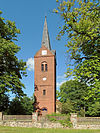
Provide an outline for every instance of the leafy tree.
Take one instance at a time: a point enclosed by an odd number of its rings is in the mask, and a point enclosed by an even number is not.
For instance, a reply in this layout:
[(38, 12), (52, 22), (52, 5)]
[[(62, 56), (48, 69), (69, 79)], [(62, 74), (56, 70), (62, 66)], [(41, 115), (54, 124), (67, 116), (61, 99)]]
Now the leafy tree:
[(33, 107), (33, 100), (30, 98), (26, 96), (25, 96), (22, 98), (15, 97), (10, 103), (9, 108), (7, 113), (11, 115), (28, 115), (32, 114), (33, 110), (34, 112)]
[(76, 112), (79, 114), (77, 115), (84, 116), (99, 116), (100, 114), (100, 101), (95, 101), (93, 97), (91, 97), (91, 98), (87, 100), (83, 97), (87, 97), (88, 93), (87, 93), (89, 88), (88, 87), (85, 83), (80, 82), (76, 80), (69, 80), (71, 81), (67, 81), (60, 86), (60, 89), (57, 95), (57, 99), (58, 97), (59, 99), (62, 104), (60, 104), (59, 108), (61, 108), (60, 111), (61, 109), (61, 113), (67, 113)]
[(34, 110), (33, 103), (34, 103), (33, 99), (25, 96), (25, 98), (24, 96), (21, 100), (21, 103), (24, 109), (26, 115), (31, 114), (33, 114), (31, 113), (35, 111)]
[[(69, 67), (66, 72), (67, 76), (73, 75), (77, 79), (88, 84), (88, 95), (84, 98), (88, 99), (93, 97), (95, 101), (100, 100), (100, 16), (100, 9), (99, 0), (83, 0), (85, 1), (79, 0), (56, 0), (56, 1), (58, 5), (57, 10), (55, 9), (53, 10), (57, 13), (62, 17), (64, 21), (64, 25), (62, 26), (58, 36), (58, 40), (59, 39), (65, 34), (67, 34), (67, 36), (69, 39), (68, 43), (65, 45), (68, 47), (68, 51), (70, 54), (70, 58), (73, 60), (71, 64), (67, 64), (69, 65)], [(71, 68), (73, 68), (72, 66), (74, 65), (74, 69)], [(75, 64), (72, 63), (75, 62)]]
[(74, 108), (73, 104), (72, 103), (68, 98), (67, 101), (61, 104), (61, 113), (64, 114), (69, 114), (75, 111)]
[(21, 104), (20, 99), (17, 97), (13, 99), (10, 103), (9, 107), (7, 111), (7, 114), (12, 115), (19, 115), (23, 114), (23, 108)]
[(60, 102), (64, 103), (62, 107), (63, 107), (63, 109), (64, 110), (65, 110), (64, 108), (66, 108), (69, 106), (69, 109), (67, 110), (71, 110), (68, 112), (73, 112), (73, 111), (77, 112), (81, 110), (81, 108), (87, 108), (88, 104), (87, 106), (87, 101), (84, 100), (84, 96), (85, 98), (87, 94), (87, 85), (78, 81), (74, 80), (69, 80), (71, 81), (67, 81), (60, 86), (60, 90), (58, 94), (59, 99), (60, 97)]
[(0, 102), (4, 95), (5, 95), (10, 91), (18, 96), (23, 96), (24, 94), (22, 88), (24, 88), (24, 84), (21, 81), (23, 74), (25, 77), (26, 73), (26, 63), (22, 60), (18, 60), (17, 56), (16, 55), (20, 49), (15, 43), (17, 36), (20, 32), (20, 30), (16, 28), (15, 23), (8, 20), (6, 22), (1, 16), (2, 12), (0, 10)]
[(0, 112), (5, 111), (8, 109), (9, 105), (9, 96), (5, 94), (4, 94), (0, 96)]
[(88, 111), (87, 110), (87, 115), (92, 116), (98, 116), (99, 118), (100, 114), (100, 102), (95, 102), (94, 104), (90, 105)]

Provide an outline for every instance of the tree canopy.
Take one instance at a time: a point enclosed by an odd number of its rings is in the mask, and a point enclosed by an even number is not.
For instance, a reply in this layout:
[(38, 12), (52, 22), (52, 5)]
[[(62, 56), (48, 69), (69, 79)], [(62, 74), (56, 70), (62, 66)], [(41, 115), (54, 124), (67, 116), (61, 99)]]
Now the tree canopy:
[(20, 30), (16, 28), (15, 22), (12, 22), (8, 20), (6, 22), (5, 19), (1, 17), (2, 12), (0, 10), (0, 100), (1, 100), (3, 96), (7, 95), (10, 91), (16, 95), (17, 96), (23, 96), (24, 94), (22, 88), (25, 88), (24, 84), (21, 82), (22, 76), (25, 76), (26, 74), (26, 63), (22, 61), (24, 60), (19, 60), (16, 55), (20, 49), (20, 47), (15, 44), (15, 41), (17, 41), (17, 36), (20, 32)]
[(86, 97), (87, 97), (88, 93), (87, 93), (89, 88), (88, 87), (85, 83), (77, 81), (78, 80), (71, 80), (67, 81), (60, 86), (60, 89), (58, 93), (57, 91), (57, 99), (58, 97), (61, 103), (59, 107), (61, 111), (61, 113), (66, 113), (77, 112), (79, 115), (84, 116), (84, 115), (91, 116), (99, 116), (100, 114), (100, 101), (93, 101), (95, 100), (91, 97), (92, 98), (87, 100), (83, 98)]
[[(56, 1), (58, 5), (57, 9), (54, 9), (54, 11), (60, 15), (63, 19), (64, 20), (64, 24), (61, 28), (60, 26), (60, 31), (58, 35), (58, 39), (60, 39), (62, 35), (67, 35), (67, 37), (69, 40), (66, 45), (68, 49), (68, 51), (67, 51), (70, 55), (71, 60), (73, 60), (73, 62), (68, 64), (68, 68), (66, 74), (68, 76), (72, 76), (72, 75), (79, 81), (85, 82), (88, 86), (88, 94), (85, 98), (85, 99), (94, 98), (94, 100), (100, 100), (100, 6), (99, 1), (95, 0), (83, 0), (85, 1), (79, 0), (67, 0), (59, 1), (61, 0), (56, 0)], [(74, 70), (73, 68), (72, 66), (74, 66)]]
[(58, 96), (56, 96), (60, 98), (60, 102), (65, 103), (67, 103), (69, 100), (70, 102), (74, 107), (74, 111), (76, 112), (81, 110), (81, 108), (85, 108), (87, 105), (85, 100), (84, 99), (84, 98), (87, 94), (87, 85), (83, 83), (79, 82), (75, 80), (69, 80), (71, 81), (67, 81), (60, 86), (60, 91), (58, 92)]
[(33, 103), (34, 103), (33, 99), (26, 96), (22, 97), (24, 98), (19, 97), (21, 98), (17, 97), (15, 97), (10, 103), (8, 109), (6, 111), (7, 114), (14, 115), (31, 115), (34, 110)]

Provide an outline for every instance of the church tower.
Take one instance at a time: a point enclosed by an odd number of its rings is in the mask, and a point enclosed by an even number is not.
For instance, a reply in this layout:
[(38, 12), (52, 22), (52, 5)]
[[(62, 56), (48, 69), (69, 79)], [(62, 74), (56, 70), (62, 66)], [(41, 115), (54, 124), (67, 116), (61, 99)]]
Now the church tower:
[(51, 49), (50, 41), (49, 36), (47, 25), (46, 16), (45, 19), (43, 32), (42, 43), (40, 50), (35, 54), (34, 59), (34, 88), (35, 88), (34, 92), (36, 103), (36, 107), (37, 111), (41, 113), (42, 114), (46, 113), (49, 114), (54, 113), (56, 110), (56, 51)]

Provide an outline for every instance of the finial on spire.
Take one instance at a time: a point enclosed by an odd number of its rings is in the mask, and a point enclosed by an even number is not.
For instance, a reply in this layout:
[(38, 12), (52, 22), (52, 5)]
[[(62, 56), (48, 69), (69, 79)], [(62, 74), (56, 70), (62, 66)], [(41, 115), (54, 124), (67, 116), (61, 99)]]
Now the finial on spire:
[(44, 46), (50, 50), (51, 50), (50, 42), (48, 30), (47, 25), (47, 20), (46, 19), (47, 17), (45, 15), (45, 19), (43, 31), (42, 43), (42, 47), (44, 44)]

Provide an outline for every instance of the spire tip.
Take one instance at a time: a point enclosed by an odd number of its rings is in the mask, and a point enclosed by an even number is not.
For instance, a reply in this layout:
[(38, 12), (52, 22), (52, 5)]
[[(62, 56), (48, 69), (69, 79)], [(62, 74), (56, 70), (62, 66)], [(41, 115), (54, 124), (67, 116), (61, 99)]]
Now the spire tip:
[(43, 31), (42, 43), (42, 47), (44, 45), (46, 47), (50, 50), (51, 50), (50, 42), (48, 30), (47, 25), (46, 15), (45, 18), (45, 19)]

